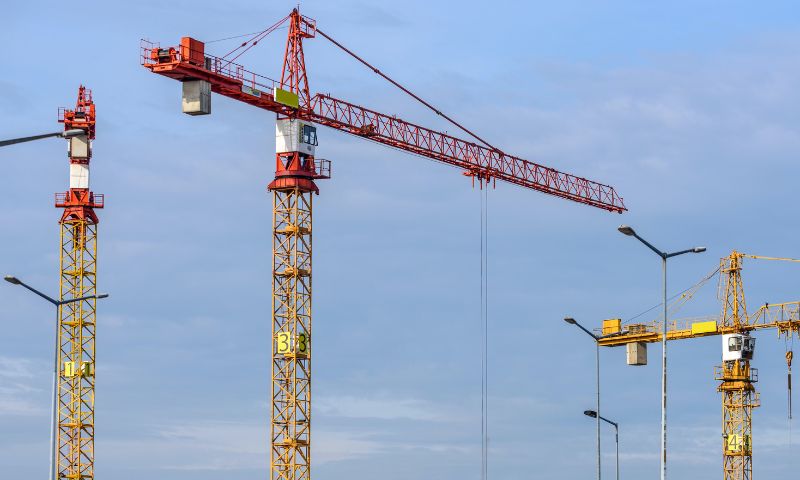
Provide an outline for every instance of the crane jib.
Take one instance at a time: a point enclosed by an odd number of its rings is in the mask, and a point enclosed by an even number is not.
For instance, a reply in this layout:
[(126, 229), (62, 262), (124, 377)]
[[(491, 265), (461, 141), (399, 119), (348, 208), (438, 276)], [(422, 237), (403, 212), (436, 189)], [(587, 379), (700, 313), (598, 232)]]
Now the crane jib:
[(627, 210), (622, 199), (613, 187), (553, 169), (430, 129), (323, 94), (312, 96), (308, 105), (300, 105), (296, 108), (284, 98), (288, 92), (280, 88), (280, 82), (252, 72), (233, 62), (203, 52), (202, 56), (185, 45), (203, 44), (185, 37), (181, 46), (165, 49), (143, 41), (142, 65), (153, 72), (183, 82), (190, 80), (202, 80), (210, 84), (211, 91), (281, 115), (294, 117), (317, 123), (411, 153), (462, 168), (468, 175), (475, 176), (484, 181), (499, 180), (612, 212), (621, 213)]

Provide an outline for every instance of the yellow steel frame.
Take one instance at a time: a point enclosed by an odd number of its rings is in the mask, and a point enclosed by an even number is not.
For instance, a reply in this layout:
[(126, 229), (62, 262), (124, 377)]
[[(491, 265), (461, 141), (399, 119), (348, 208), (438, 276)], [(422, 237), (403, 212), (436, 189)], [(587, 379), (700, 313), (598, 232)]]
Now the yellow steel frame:
[[(741, 274), (742, 258), (795, 261), (799, 260), (749, 255), (734, 251), (731, 255), (721, 260), (720, 272), (724, 277), (724, 303), (721, 317), (709, 317), (674, 320), (667, 324), (667, 341), (768, 329), (775, 329), (780, 336), (800, 335), (800, 302), (792, 302), (764, 305), (754, 314), (748, 317)], [(715, 379), (721, 381), (718, 390), (722, 395), (723, 459), (724, 480), (752, 480), (752, 409), (760, 406), (760, 399), (754, 385), (758, 380), (757, 369), (751, 368), (748, 359), (728, 361), (715, 369)], [(603, 322), (602, 336), (598, 341), (601, 346), (620, 346), (632, 343), (649, 343), (660, 342), (662, 337), (662, 322), (656, 322), (622, 325), (620, 319), (610, 319)]]
[(741, 360), (727, 362), (722, 366), (717, 368), (716, 379), (722, 382), (718, 389), (722, 394), (723, 462), (723, 480), (750, 480), (752, 476), (752, 409), (760, 406), (759, 394), (755, 392), (754, 383), (757, 379), (757, 370), (750, 368), (749, 361)]
[[(696, 338), (748, 331), (775, 329), (782, 335), (789, 335), (800, 334), (800, 301), (775, 304), (764, 305), (754, 314), (750, 316), (747, 324), (737, 327), (722, 324), (719, 316), (712, 316), (678, 319), (669, 321), (667, 327), (667, 340), (670, 341)], [(662, 332), (662, 321), (653, 321), (652, 322), (605, 327), (602, 331), (603, 335), (608, 335), (599, 340), (601, 346), (611, 347), (624, 345), (637, 342), (650, 343), (661, 342)], [(704, 325), (709, 322), (715, 322), (717, 327), (698, 331), (697, 326)], [(616, 323), (620, 319), (612, 319), (612, 320)]]
[[(757, 380), (757, 370), (751, 370), (749, 359), (726, 361), (720, 368), (722, 374), (715, 377), (721, 381), (718, 391), (722, 393), (723, 461), (723, 480), (750, 480), (752, 476), (752, 409), (760, 405), (754, 384)], [(730, 256), (722, 260), (720, 268), (721, 275), (725, 275), (725, 292), (721, 326), (733, 328), (737, 333), (743, 332), (748, 323), (744, 290), (741, 274), (742, 264), (742, 255), (735, 251)]]
[(271, 445), (271, 480), (306, 480), (310, 479), (311, 357), (311, 325), (312, 193), (297, 188), (273, 190), (273, 261), (272, 368)]
[[(83, 480), (94, 478), (94, 446), (95, 336), (96, 299), (88, 299), (83, 301), (66, 304), (59, 307), (58, 316), (58, 342), (57, 429), (56, 434), (57, 456), (56, 471), (59, 479)], [(88, 220), (71, 218), (61, 221), (60, 288), (60, 298), (65, 299), (96, 295), (97, 226)]]

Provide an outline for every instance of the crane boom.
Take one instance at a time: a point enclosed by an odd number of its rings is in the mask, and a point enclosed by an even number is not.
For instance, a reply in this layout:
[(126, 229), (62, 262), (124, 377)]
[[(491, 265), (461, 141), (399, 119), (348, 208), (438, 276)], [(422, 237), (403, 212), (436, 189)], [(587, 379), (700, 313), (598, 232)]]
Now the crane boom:
[[(800, 334), (800, 302), (796, 301), (777, 304), (768, 304), (761, 307), (751, 316), (747, 324), (738, 327), (723, 324), (719, 316), (715, 316), (670, 320), (667, 326), (667, 341), (681, 340), (734, 333), (773, 329), (782, 334), (793, 332)], [(662, 336), (662, 323), (658, 321), (638, 324), (630, 324), (618, 329), (610, 325), (619, 321), (619, 319), (608, 320), (599, 341), (600, 345), (609, 347), (626, 345), (632, 343), (654, 343), (661, 342)]]
[(316, 94), (304, 105), (304, 92), (289, 101), (279, 98), (288, 92), (281, 90), (279, 81), (254, 73), (231, 61), (205, 53), (203, 43), (185, 36), (180, 46), (163, 49), (147, 41), (142, 44), (142, 65), (155, 73), (181, 81), (201, 80), (209, 83), (211, 91), (281, 115), (316, 123), (379, 143), (461, 168), (468, 175), (477, 177), (485, 181), (496, 179), (609, 211), (620, 213), (626, 210), (623, 200), (611, 186), (566, 173), (468, 141), (405, 121), (395, 116), (383, 114), (325, 94)]

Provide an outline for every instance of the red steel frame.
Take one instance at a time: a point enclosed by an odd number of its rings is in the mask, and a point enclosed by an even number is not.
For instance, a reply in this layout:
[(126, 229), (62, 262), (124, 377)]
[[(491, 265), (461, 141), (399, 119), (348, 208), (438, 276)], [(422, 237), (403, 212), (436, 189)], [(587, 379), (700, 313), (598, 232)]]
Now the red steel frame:
[[(496, 179), (609, 211), (621, 213), (627, 209), (613, 187), (563, 172), (433, 130), (323, 94), (310, 96), (302, 48), (302, 39), (315, 37), (316, 23), (295, 11), (288, 18), (290, 24), (281, 82), (254, 73), (235, 63), (200, 52), (187, 52), (188, 38), (184, 37), (180, 47), (161, 49), (158, 45), (142, 41), (142, 64), (152, 72), (181, 81), (198, 79), (208, 81), (213, 92), (274, 112), (280, 116), (296, 118), (323, 125), (405, 151), (462, 168), (465, 174), (487, 182)], [(299, 108), (294, 108), (277, 102), (274, 97), (275, 86), (299, 95)], [(191, 60), (198, 57), (205, 58), (204, 64)]]
[[(55, 193), (55, 207), (64, 209), (62, 217), (62, 223), (71, 219), (87, 220), (96, 225), (99, 221), (94, 209), (104, 207), (104, 195), (94, 193), (87, 189), (77, 188), (70, 188), (66, 193)], [(64, 124), (65, 131), (76, 129), (86, 130), (89, 141), (94, 140), (96, 131), (96, 121), (95, 104), (93, 103), (91, 91), (80, 85), (78, 93), (78, 97), (75, 109), (69, 109), (63, 108), (59, 109), (59, 122)], [(89, 164), (91, 157), (91, 147), (87, 158), (70, 158), (70, 163)]]

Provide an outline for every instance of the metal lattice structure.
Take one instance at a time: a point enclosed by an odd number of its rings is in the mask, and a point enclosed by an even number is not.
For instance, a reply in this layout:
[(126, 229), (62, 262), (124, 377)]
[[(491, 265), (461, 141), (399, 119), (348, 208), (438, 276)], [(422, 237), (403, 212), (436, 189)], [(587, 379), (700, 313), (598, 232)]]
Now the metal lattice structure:
[[(56, 366), (58, 370), (54, 459), (55, 479), (90, 480), (94, 479), (94, 427), (96, 298), (91, 298), (59, 306)], [(65, 130), (80, 129), (87, 133), (69, 139), (70, 187), (67, 192), (55, 194), (55, 207), (63, 209), (60, 222), (60, 300), (97, 295), (97, 226), (99, 222), (95, 209), (104, 207), (104, 196), (92, 193), (89, 188), (89, 165), (91, 157), (91, 142), (95, 137), (95, 108), (90, 91), (81, 86), (78, 93), (76, 109), (61, 109), (59, 121), (64, 124)]]
[[(722, 293), (722, 311), (720, 316), (691, 319), (672, 320), (667, 326), (667, 341), (682, 340), (710, 336), (741, 335), (749, 337), (750, 332), (771, 329), (777, 330), (779, 336), (789, 337), (800, 334), (800, 302), (792, 302), (762, 305), (753, 315), (748, 316), (741, 271), (744, 258), (799, 262), (794, 259), (757, 256), (734, 251), (721, 260), (719, 271), (724, 289)], [(721, 382), (716, 390), (722, 395), (722, 432), (723, 480), (752, 480), (753, 470), (753, 425), (753, 409), (760, 406), (760, 397), (754, 385), (758, 382), (758, 370), (752, 367), (748, 358), (729, 360), (723, 359), (723, 365), (715, 367), (715, 379)], [(598, 342), (602, 346), (618, 346), (662, 342), (662, 322), (621, 325), (621, 319), (604, 320), (602, 335)]]
[[(57, 478), (80, 480), (94, 478), (94, 419), (96, 298), (59, 306), (58, 345), (58, 364), (60, 370), (57, 389)], [(96, 294), (97, 240), (97, 225), (83, 219), (68, 219), (61, 222), (60, 298), (77, 298)]]
[(723, 381), (717, 390), (722, 393), (723, 464), (723, 480), (750, 480), (752, 476), (753, 461), (752, 456), (752, 410), (760, 405), (759, 395), (755, 390), (754, 384), (757, 380), (757, 369), (751, 369), (748, 361), (730, 361), (717, 370), (716, 379)]
[[(505, 154), (489, 145), (482, 146), (325, 95), (310, 93), (302, 40), (315, 38), (317, 32), (351, 55), (355, 55), (318, 29), (315, 21), (295, 11), (222, 57), (206, 54), (204, 43), (190, 37), (183, 37), (179, 46), (166, 48), (143, 40), (142, 65), (154, 73), (182, 82), (184, 114), (197, 115), (210, 114), (212, 92), (277, 114), (276, 131), (276, 173), (268, 189), (273, 192), (272, 391), (270, 451), (271, 480), (308, 480), (310, 476), (310, 447), (311, 395), (310, 391), (311, 289), (311, 253), (312, 195), (319, 192), (314, 180), (330, 177), (330, 161), (315, 158), (317, 124), (460, 168), (464, 174), (481, 183), (499, 180), (608, 211), (620, 213), (626, 210), (622, 199), (612, 187)], [(288, 34), (280, 81), (253, 72), (234, 62), (244, 52), (288, 22)], [(460, 126), (477, 140), (487, 143)]]
[(295, 187), (273, 190), (273, 237), (272, 390), (271, 429), (271, 479), (276, 480), (297, 480), (310, 478), (311, 358), (311, 321), (312, 193)]
[[(757, 370), (750, 367), (750, 361), (746, 359), (724, 361), (722, 366), (717, 368), (716, 379), (721, 381), (718, 391), (722, 394), (723, 460), (723, 480), (750, 480), (752, 476), (752, 409), (760, 405), (754, 384), (758, 381)], [(720, 271), (725, 280), (725, 291), (721, 325), (732, 328), (736, 333), (744, 332), (743, 328), (749, 324), (741, 272), (742, 256), (735, 251), (729, 257), (722, 259)]]

